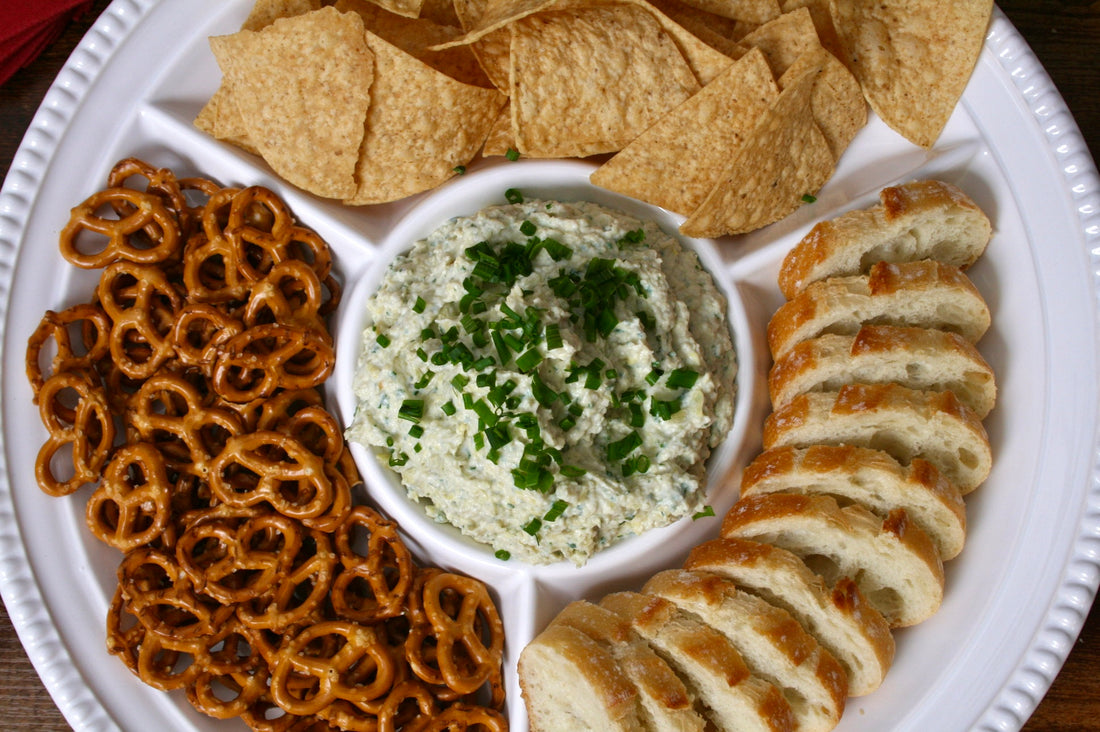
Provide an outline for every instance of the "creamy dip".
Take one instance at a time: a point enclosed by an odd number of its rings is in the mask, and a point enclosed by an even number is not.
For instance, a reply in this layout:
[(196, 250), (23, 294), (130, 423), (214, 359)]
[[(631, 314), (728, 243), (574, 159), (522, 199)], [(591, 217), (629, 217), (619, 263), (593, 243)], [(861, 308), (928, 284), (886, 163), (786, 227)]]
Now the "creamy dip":
[(451, 220), (394, 260), (369, 302), (355, 380), (357, 407), (347, 438), (371, 447), (399, 476), (409, 495), (432, 517), (495, 549), (497, 556), (541, 564), (567, 559), (581, 565), (595, 552), (618, 541), (698, 512), (705, 506), (705, 460), (732, 425), (736, 367), (724, 299), (694, 253), (653, 224), (595, 204), (529, 200), (486, 208), (475, 215)]

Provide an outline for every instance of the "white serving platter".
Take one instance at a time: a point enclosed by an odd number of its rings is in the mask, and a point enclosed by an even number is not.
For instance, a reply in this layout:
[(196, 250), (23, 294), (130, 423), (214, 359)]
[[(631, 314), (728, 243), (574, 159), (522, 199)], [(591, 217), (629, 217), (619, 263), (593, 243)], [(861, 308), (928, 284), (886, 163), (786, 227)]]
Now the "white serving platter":
[[(1098, 276), (1100, 255), (1100, 179), (1069, 112), (1025, 42), (1002, 14), (996, 10), (983, 53), (958, 109), (932, 151), (915, 149), (875, 118), (861, 131), (817, 200), (786, 220), (744, 238), (698, 244), (705, 262), (728, 294), (740, 363), (738, 414), (732, 437), (715, 458), (712, 502), (719, 514), (735, 499), (728, 482), (756, 452), (766, 411), (764, 325), (782, 300), (774, 281), (781, 257), (816, 220), (873, 202), (884, 185), (919, 177), (939, 177), (962, 186), (993, 219), (995, 232), (987, 253), (970, 272), (995, 314), (992, 328), (979, 346), (999, 377), (999, 404), (986, 422), (996, 456), (993, 475), (968, 501), (969, 545), (947, 568), (947, 594), (937, 616), (897, 635), (897, 659), (881, 690), (850, 702), (838, 730), (1017, 730), (1023, 725), (1062, 664), (1090, 608), (1100, 577)], [(267, 184), (285, 199), (300, 219), (328, 239), (349, 294), (337, 318), (338, 348), (352, 338), (359, 283), (401, 247), (389, 238), (394, 231), (422, 232), (440, 217), (477, 202), (505, 180), (524, 185), (533, 176), (564, 196), (604, 196), (586, 185), (584, 162), (480, 164), (434, 193), (389, 205), (353, 209), (315, 199), (284, 184), (259, 160), (212, 140), (190, 124), (221, 78), (205, 39), (237, 29), (250, 8), (247, 0), (115, 1), (94, 24), (44, 98), (0, 192), (0, 286), (3, 326), (0, 479), (0, 592), (16, 629), (44, 683), (74, 729), (243, 730), (241, 722), (212, 720), (192, 711), (183, 695), (148, 689), (105, 651), (103, 622), (114, 587), (118, 555), (92, 538), (84, 527), (82, 500), (49, 498), (34, 485), (33, 458), (45, 436), (23, 371), (26, 340), (45, 311), (88, 300), (95, 275), (70, 267), (58, 253), (57, 236), (72, 207), (101, 186), (114, 161), (133, 155), (184, 174), (201, 173), (228, 185)], [(678, 564), (692, 544), (716, 534), (718, 521), (688, 521), (616, 546), (582, 568), (498, 562), (428, 524), (390, 495), (390, 505), (422, 560), (474, 574), (491, 586), (505, 619), (508, 714), (515, 730), (527, 729), (514, 669), (518, 651), (567, 601), (637, 586), (653, 570)], [(346, 396), (331, 394), (338, 412), (347, 408)], [(671, 230), (676, 218), (652, 211)], [(339, 393), (343, 377), (338, 373), (330, 388)]]

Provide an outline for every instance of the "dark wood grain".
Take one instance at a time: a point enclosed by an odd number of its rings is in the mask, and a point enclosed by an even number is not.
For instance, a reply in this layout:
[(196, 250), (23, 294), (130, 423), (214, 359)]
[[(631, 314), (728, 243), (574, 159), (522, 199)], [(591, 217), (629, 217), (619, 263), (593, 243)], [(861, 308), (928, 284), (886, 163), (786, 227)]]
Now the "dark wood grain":
[[(1088, 0), (1044, 1), (1005, 0), (999, 4), (1027, 40), (1064, 97), (1096, 159), (1100, 152), (1100, 3)], [(1062, 671), (1024, 730), (1028, 732), (1100, 732), (1100, 612), (1094, 608)], [(107, 0), (95, 0), (92, 11), (72, 23), (50, 48), (36, 61), (0, 87), (0, 178), (4, 177), (34, 113), (56, 74), (93, 20), (108, 4)], [(69, 728), (39, 680), (15, 634), (6, 610), (0, 605), (0, 708), (4, 717), (0, 725), (5, 730), (65, 730)]]

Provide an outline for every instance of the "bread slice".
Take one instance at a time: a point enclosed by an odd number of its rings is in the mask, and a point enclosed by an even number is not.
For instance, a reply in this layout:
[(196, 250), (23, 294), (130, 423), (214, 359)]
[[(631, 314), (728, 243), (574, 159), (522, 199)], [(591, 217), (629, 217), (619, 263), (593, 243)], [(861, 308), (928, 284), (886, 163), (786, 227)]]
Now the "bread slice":
[(895, 508), (904, 508), (910, 519), (928, 535), (945, 561), (961, 553), (966, 537), (966, 506), (957, 489), (931, 464), (917, 457), (906, 467), (883, 451), (846, 445), (813, 445), (805, 448), (779, 447), (761, 453), (743, 470), (740, 495), (744, 497), (774, 493), (823, 494), (834, 497), (842, 505), (853, 502), (864, 506), (882, 518)]
[(992, 369), (973, 345), (957, 334), (935, 329), (882, 325), (864, 325), (854, 336), (829, 334), (802, 342), (776, 361), (769, 374), (768, 383), (773, 409), (779, 409), (799, 394), (814, 391), (833, 391), (848, 383), (898, 383), (911, 389), (954, 392), (961, 402), (984, 419), (993, 408), (996, 398), (996, 383)]
[(929, 260), (915, 262), (897, 263), (880, 262), (873, 264), (867, 274), (831, 277), (811, 284), (777, 310), (767, 325), (768, 343), (774, 359), (780, 359), (799, 342), (827, 333), (855, 334), (863, 324), (881, 324), (933, 328), (956, 333), (975, 344), (990, 327), (991, 315), (987, 303), (969, 278), (959, 268)]
[(640, 714), (638, 692), (608, 651), (581, 631), (565, 625), (550, 625), (523, 649), (518, 660), (518, 673), (521, 690), (528, 712), (531, 732), (555, 732), (566, 730), (641, 732), (647, 728)]
[(712, 573), (731, 579), (740, 587), (787, 611), (841, 663), (848, 677), (849, 696), (865, 696), (879, 687), (893, 660), (895, 645), (889, 625), (880, 613), (869, 604), (851, 579), (842, 578), (832, 590), (798, 556), (780, 547), (735, 537), (725, 537), (706, 542), (693, 549), (684, 565), (685, 569)]
[(993, 466), (991, 446), (981, 420), (950, 391), (943, 392), (912, 390), (896, 384), (848, 384), (836, 391), (802, 394), (766, 418), (763, 439), (764, 449), (786, 446), (805, 447), (816, 444), (846, 444), (883, 450), (905, 465), (918, 458), (929, 461), (965, 496), (985, 480)]
[(923, 180), (885, 188), (880, 193), (880, 203), (869, 208), (850, 211), (833, 219), (820, 222), (784, 257), (778, 279), (780, 290), (790, 300), (810, 283), (831, 277), (865, 273), (877, 261), (900, 262), (930, 259), (964, 268), (974, 263), (984, 251), (991, 237), (992, 226), (984, 212), (958, 187), (942, 181)]
[(688, 691), (681, 679), (644, 639), (632, 630), (630, 621), (606, 609), (582, 600), (571, 603), (561, 610), (550, 625), (564, 625), (576, 629), (602, 645), (617, 662), (624, 675), (636, 688), (647, 728), (656, 732), (702, 732), (706, 725), (703, 717), (695, 711)]
[(925, 620), (938, 610), (943, 598), (944, 580), (942, 560), (929, 538), (909, 520), (904, 509), (894, 509), (884, 521), (856, 503), (842, 508), (831, 497), (820, 495), (769, 494), (741, 498), (724, 517), (721, 536), (747, 539), (780, 547), (800, 557), (832, 587), (844, 577), (854, 580), (869, 603), (878, 610), (892, 627), (909, 626)]
[(778, 686), (790, 704), (799, 732), (825, 732), (834, 728), (843, 712), (847, 695), (847, 678), (841, 665), (788, 613), (756, 596), (738, 589), (734, 582), (711, 573), (672, 569), (657, 573), (644, 585), (643, 592), (656, 595), (674, 603), (724, 634), (738, 650), (753, 673)]
[(795, 728), (795, 720), (789, 704), (776, 686), (752, 675), (738, 651), (723, 634), (660, 597), (632, 592), (615, 592), (600, 600), (600, 607), (629, 623), (678, 674), (691, 693), (696, 707), (708, 720), (710, 729), (732, 729), (756, 732), (792, 732)]

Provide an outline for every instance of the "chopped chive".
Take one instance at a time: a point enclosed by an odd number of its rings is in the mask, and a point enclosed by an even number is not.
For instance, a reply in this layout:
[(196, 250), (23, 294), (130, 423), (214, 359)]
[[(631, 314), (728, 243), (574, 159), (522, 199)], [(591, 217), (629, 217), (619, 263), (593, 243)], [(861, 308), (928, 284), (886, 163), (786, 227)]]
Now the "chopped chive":
[(442, 405), (441, 409), (446, 415), (451, 416), (456, 413), (457, 409), (453, 403), (453, 401), (448, 401)]
[(635, 431), (630, 433), (622, 439), (609, 443), (607, 449), (607, 456), (609, 461), (616, 461), (621, 460), (628, 456), (631, 452), (642, 445), (643, 441), (640, 435)]
[(376, 341), (380, 347), (384, 348), (388, 347), (391, 343), (390, 338), (385, 334), (379, 333), (376, 338)]
[(452, 377), (451, 382), (455, 389), (460, 390), (464, 388), (469, 382), (469, 377), (464, 374), (460, 373)]
[(716, 515), (714, 510), (712, 506), (706, 505), (703, 509), (693, 514), (692, 519), (696, 520), (707, 517), (712, 517)]
[(508, 148), (505, 154), (506, 158), (511, 161), (515, 161), (519, 159), (520, 153), (516, 149), (512, 148)]
[(426, 302), (422, 297), (418, 296), (415, 301), (413, 307), (413, 311), (417, 313), (423, 313), (426, 307)]
[(416, 424), (409, 428), (408, 434), (412, 437), (418, 439), (423, 436), (424, 432), (424, 428), (418, 424)]
[(515, 204), (522, 203), (524, 199), (521, 192), (518, 189), (510, 188), (505, 191), (505, 198), (508, 203)]
[(542, 354), (535, 348), (530, 348), (516, 359), (516, 368), (522, 373), (526, 373), (532, 371), (544, 358)]
[(409, 459), (406, 453), (403, 452), (398, 455), (392, 456), (387, 463), (391, 466), (396, 467), (406, 465)]
[(547, 513), (543, 516), (543, 520), (547, 522), (553, 522), (562, 515), (569, 505), (566, 501), (559, 499), (554, 501)]
[(465, 174), (466, 170), (466, 166), (462, 165), (458, 165), (453, 168), (453, 172), (457, 175), (461, 176)]
[(554, 350), (563, 346), (563, 340), (560, 331), (560, 326), (556, 323), (551, 323), (546, 326), (545, 335), (546, 342), (548, 350)]
[(502, 561), (506, 561), (510, 559), (511, 555), (509, 551), (503, 549), (499, 549), (493, 554), (497, 559)]
[(561, 465), (560, 472), (563, 476), (571, 478), (578, 478), (586, 474), (586, 470), (577, 466), (569, 465)]
[(662, 370), (658, 368), (653, 368), (645, 378), (646, 382), (650, 385), (655, 385), (660, 378), (663, 374)]
[(435, 374), (435, 372), (429, 370), (424, 372), (418, 381), (414, 383), (414, 388), (419, 389), (425, 388), (431, 381)]
[(802, 201), (806, 203), (812, 203), (816, 202), (817, 198), (811, 194), (804, 194), (801, 198)]
[(666, 381), (668, 388), (691, 388), (696, 382), (700, 374), (694, 370), (683, 368), (678, 368), (671, 371)]
[(404, 399), (398, 413), (399, 418), (407, 420), (416, 423), (423, 417), (424, 401), (421, 399)]
[(532, 536), (538, 533), (542, 525), (542, 520), (536, 517), (523, 526), (523, 531)]
[(535, 234), (538, 228), (533, 223), (528, 220), (526, 220), (521, 223), (520, 228), (520, 232), (527, 236), (531, 236)]

